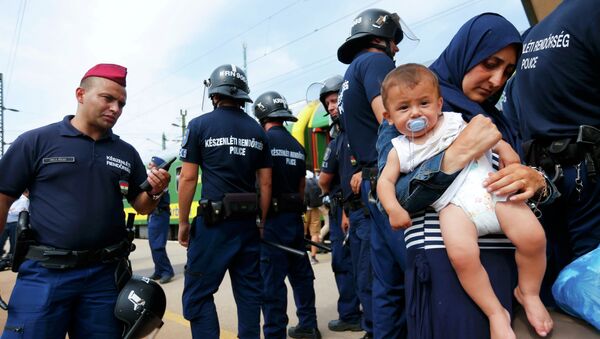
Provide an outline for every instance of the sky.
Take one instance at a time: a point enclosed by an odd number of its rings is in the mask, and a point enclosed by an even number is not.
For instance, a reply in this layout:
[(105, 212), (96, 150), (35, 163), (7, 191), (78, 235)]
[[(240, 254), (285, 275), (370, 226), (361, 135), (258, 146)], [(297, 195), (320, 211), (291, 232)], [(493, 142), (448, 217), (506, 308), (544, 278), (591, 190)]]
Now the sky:
[[(182, 133), (180, 112), (187, 112), (186, 121), (213, 109), (205, 94), (203, 82), (215, 68), (223, 64), (246, 65), (251, 97), (255, 98), (267, 91), (278, 91), (291, 104), (313, 97), (308, 86), (337, 74), (343, 75), (347, 66), (336, 60), (337, 49), (349, 35), (352, 20), (366, 8), (378, 8), (397, 13), (419, 39), (418, 44), (400, 44), (396, 60), (397, 65), (408, 62), (429, 63), (439, 55), (462, 24), (475, 15), (485, 12), (495, 12), (504, 16), (523, 32), (529, 25), (520, 0), (258, 0), (178, 0), (0, 0), (0, 70), (4, 79), (4, 106), (21, 112), (4, 111), (4, 139), (8, 144), (25, 131), (55, 122), (76, 111), (75, 91), (83, 74), (96, 63), (118, 63), (128, 68), (127, 89), (127, 104), (113, 131), (136, 148), (145, 162), (153, 155), (166, 156), (177, 154)], [(163, 132), (167, 139), (166, 150), (162, 150), (161, 139)]]

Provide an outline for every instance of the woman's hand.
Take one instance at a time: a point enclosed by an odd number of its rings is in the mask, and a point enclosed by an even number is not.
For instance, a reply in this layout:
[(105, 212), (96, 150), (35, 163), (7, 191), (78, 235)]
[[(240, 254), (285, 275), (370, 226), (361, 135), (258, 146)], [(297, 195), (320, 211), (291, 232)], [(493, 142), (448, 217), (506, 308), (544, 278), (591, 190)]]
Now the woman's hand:
[(525, 201), (530, 198), (541, 189), (545, 187), (546, 183), (544, 176), (536, 170), (530, 167), (520, 164), (510, 164), (497, 172), (488, 174), (490, 175), (483, 183), (489, 192), (499, 195), (511, 195), (509, 201)]
[(484, 116), (480, 114), (472, 118), (465, 128), (460, 133), (454, 142), (448, 148), (443, 159), (441, 168), (444, 173), (451, 174), (464, 168), (472, 159), (476, 159), (480, 157), (488, 150), (498, 143), (502, 138), (501, 134), (493, 123), (490, 118)]

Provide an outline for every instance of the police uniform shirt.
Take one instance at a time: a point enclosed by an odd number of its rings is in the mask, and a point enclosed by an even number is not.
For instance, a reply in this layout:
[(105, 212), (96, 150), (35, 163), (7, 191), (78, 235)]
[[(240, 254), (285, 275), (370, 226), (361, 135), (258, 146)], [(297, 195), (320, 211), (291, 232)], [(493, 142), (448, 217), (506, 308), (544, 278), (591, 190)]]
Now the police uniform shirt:
[(66, 116), (62, 121), (27, 132), (17, 138), (0, 161), (0, 192), (13, 197), (18, 197), (25, 188), (30, 188), (30, 220), (38, 242), (43, 245), (72, 250), (99, 249), (122, 241), (126, 236), (123, 203), (123, 193), (131, 203), (140, 192), (139, 186), (147, 177), (145, 167), (137, 151), (110, 131), (102, 138), (96, 141), (80, 132), (71, 125), (72, 116)]
[(341, 132), (336, 139), (338, 141), (336, 155), (339, 166), (338, 174), (339, 173), (343, 199), (346, 200), (353, 194), (350, 182), (353, 175), (357, 171), (358, 165), (350, 148), (350, 147), (346, 130)]
[(338, 174), (339, 170), (339, 162), (337, 156), (337, 145), (340, 138), (338, 133), (338, 137), (330, 141), (325, 151), (323, 159), (321, 171), (324, 173), (333, 174), (333, 179), (330, 184), (329, 194), (330, 198), (332, 196), (341, 190), (340, 183), (340, 178)]
[(580, 1), (564, 1), (542, 21), (531, 29), (524, 38), (522, 55), (518, 63), (512, 91), (514, 106), (517, 110), (518, 118), (522, 124), (521, 129), (525, 141), (536, 138), (557, 138), (577, 135), (579, 125), (585, 124), (600, 128), (600, 7), (598, 1), (584, 0)]
[(269, 142), (273, 164), (272, 185), (272, 196), (276, 197), (284, 193), (299, 193), (300, 182), (305, 176), (306, 163), (305, 162), (305, 151), (301, 144), (282, 126), (273, 126), (266, 132)]
[(353, 61), (346, 71), (340, 92), (339, 103), (340, 115), (348, 135), (351, 147), (361, 167), (376, 167), (377, 160), (376, 141), (379, 124), (373, 111), (371, 105), (372, 100), (380, 95), (381, 84), (388, 73), (396, 67), (393, 60), (384, 53), (372, 52), (361, 52)]
[(272, 162), (265, 132), (258, 123), (239, 108), (227, 107), (219, 107), (212, 112), (202, 115), (191, 120), (185, 135), (180, 155), (182, 161), (198, 164), (201, 168), (202, 190), (201, 197), (215, 201), (222, 200), (225, 193), (256, 192), (256, 173), (258, 169), (272, 167)]

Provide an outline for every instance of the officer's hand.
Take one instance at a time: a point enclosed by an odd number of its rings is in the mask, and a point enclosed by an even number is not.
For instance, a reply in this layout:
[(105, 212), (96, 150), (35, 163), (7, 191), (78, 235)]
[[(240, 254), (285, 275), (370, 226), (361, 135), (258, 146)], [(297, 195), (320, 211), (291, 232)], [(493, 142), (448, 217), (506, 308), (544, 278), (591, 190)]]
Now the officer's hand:
[(360, 192), (360, 187), (362, 180), (362, 171), (361, 173), (360, 171), (356, 173), (351, 177), (350, 184), (352, 190), (355, 194), (359, 194)]
[(349, 226), (349, 219), (345, 213), (342, 213), (341, 227), (344, 233), (348, 232)]
[(170, 179), (170, 175), (165, 169), (160, 169), (152, 168), (148, 176), (148, 182), (152, 188), (150, 194), (154, 195), (159, 194), (165, 190), (168, 186)]
[(179, 244), (186, 248), (187, 248), (189, 244), (190, 226), (189, 222), (180, 222), (179, 225), (178, 240)]
[(507, 195), (516, 194), (509, 197), (510, 201), (524, 201), (530, 198), (537, 192), (545, 186), (546, 182), (544, 176), (536, 170), (527, 166), (520, 164), (511, 164), (497, 172), (489, 174), (488, 178), (483, 183), (489, 192), (499, 195)]

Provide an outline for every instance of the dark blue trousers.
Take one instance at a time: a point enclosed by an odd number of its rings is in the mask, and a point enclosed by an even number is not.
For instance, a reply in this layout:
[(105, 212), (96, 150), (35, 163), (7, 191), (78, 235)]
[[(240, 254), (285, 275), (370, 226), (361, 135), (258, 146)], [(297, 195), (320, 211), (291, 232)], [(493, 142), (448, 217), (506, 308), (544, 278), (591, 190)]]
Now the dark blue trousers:
[(0, 236), (0, 250), (3, 250), (5, 243), (8, 238), (9, 241), (9, 253), (12, 255), (14, 251), (15, 242), (16, 240), (16, 232), (17, 222), (9, 222), (11, 223), (6, 223), (5, 226), (4, 230)]
[(8, 316), (2, 339), (21, 338), (64, 338), (68, 332), (70, 338), (95, 338), (99, 339), (108, 338), (121, 339), (124, 326), (114, 315), (114, 309), (118, 294), (114, 276), (117, 264), (101, 264), (83, 268), (60, 270), (43, 268), (37, 261), (26, 260), (20, 267), (16, 282), (9, 303)]
[(361, 186), (361, 200), (369, 207), (371, 226), (371, 260), (373, 272), (373, 289), (372, 293), (373, 299), (373, 333), (375, 338), (403, 338), (407, 337), (404, 285), (404, 269), (406, 261), (406, 253), (403, 230), (397, 231), (392, 230), (387, 217), (380, 211), (375, 203), (369, 202), (368, 195), (371, 188), (369, 180), (363, 180)]
[[(284, 278), (288, 277), (293, 292), (297, 310), (296, 314), (299, 320), (299, 326), (309, 328), (317, 328), (315, 301), (314, 280), (314, 273), (307, 256), (300, 256), (282, 251), (269, 245), (261, 244), (261, 260), (260, 267), (264, 285), (262, 310), (264, 319), (263, 331), (265, 338), (286, 338), (287, 334), (286, 329), (289, 320), (287, 314), (287, 289)], [(264, 239), (273, 242), (300, 250), (305, 251), (303, 222), (301, 216), (297, 213), (278, 213), (269, 215), (265, 223)]]
[(361, 317), (360, 304), (357, 294), (356, 285), (354, 279), (351, 251), (349, 245), (343, 247), (344, 234), (341, 227), (341, 222), (342, 210), (341, 206), (332, 205), (329, 215), (330, 231), (330, 236), (332, 251), (332, 267), (339, 295), (337, 305), (338, 314), (340, 319), (346, 322), (355, 323), (359, 321)]
[(563, 268), (577, 258), (595, 249), (600, 243), (600, 175), (596, 176), (595, 181), (588, 177), (586, 165), (582, 163), (580, 167), (580, 175), (582, 186), (581, 192), (576, 191), (576, 178), (577, 170), (574, 165), (563, 169), (563, 177), (555, 182), (555, 184), (561, 195), (555, 202), (547, 206), (541, 206), (542, 214), (541, 222), (546, 232), (548, 252), (548, 258), (546, 274), (541, 293), (544, 302), (548, 305), (555, 305), (551, 291), (552, 285)]
[(353, 267), (353, 271), (357, 290), (357, 294), (362, 305), (363, 315), (361, 322), (361, 328), (371, 335), (373, 332), (373, 318), (372, 295), (372, 285), (373, 279), (371, 263), (370, 235), (371, 227), (370, 217), (366, 215), (364, 209), (360, 209), (350, 212), (349, 218), (350, 222), (349, 237)]
[(166, 251), (166, 244), (168, 239), (169, 229), (170, 215), (168, 211), (163, 211), (150, 214), (148, 220), (148, 238), (153, 261), (155, 266), (154, 273), (160, 277), (174, 275), (174, 271)]
[(260, 252), (260, 236), (254, 217), (241, 220), (229, 220), (210, 226), (205, 225), (202, 217), (197, 217), (193, 223), (187, 255), (187, 262), (182, 300), (184, 317), (190, 321), (193, 338), (219, 339), (220, 329), (213, 294), (217, 291), (227, 270), (231, 279), (234, 298), (237, 306), (238, 328), (238, 338), (260, 338), (260, 309), (262, 286), (259, 264)]

